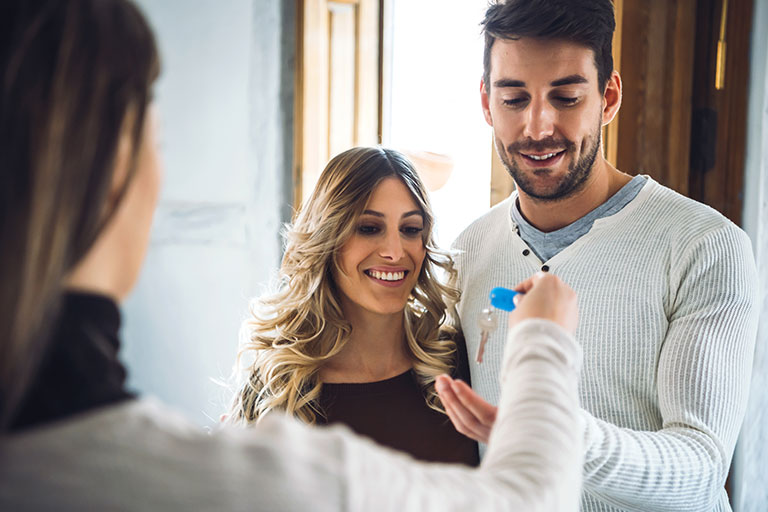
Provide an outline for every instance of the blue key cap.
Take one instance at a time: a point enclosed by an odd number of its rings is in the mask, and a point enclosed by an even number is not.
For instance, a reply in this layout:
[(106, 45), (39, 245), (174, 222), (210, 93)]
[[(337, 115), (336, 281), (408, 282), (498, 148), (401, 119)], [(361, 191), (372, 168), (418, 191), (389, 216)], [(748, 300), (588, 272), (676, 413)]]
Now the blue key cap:
[(510, 312), (515, 309), (513, 298), (520, 293), (500, 286), (492, 289), (489, 295), (491, 305), (498, 309)]

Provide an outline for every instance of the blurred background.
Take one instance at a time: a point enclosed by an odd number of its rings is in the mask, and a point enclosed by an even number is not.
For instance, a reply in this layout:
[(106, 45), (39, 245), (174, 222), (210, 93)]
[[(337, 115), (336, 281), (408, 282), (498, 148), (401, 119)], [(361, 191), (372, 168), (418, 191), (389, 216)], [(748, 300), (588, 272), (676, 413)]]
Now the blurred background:
[[(260, 294), (275, 276), (283, 246), (278, 232), (309, 193), (328, 158), (352, 146), (382, 144), (405, 152), (415, 163), (429, 189), (436, 215), (439, 244), (447, 247), (467, 224), (512, 191), (512, 183), (493, 151), (491, 130), (483, 120), (479, 98), (482, 58), (480, 23), (488, 0), (137, 0), (156, 31), (164, 68), (155, 90), (166, 176), (146, 264), (138, 286), (124, 307), (125, 358), (135, 390), (161, 397), (206, 427), (215, 423), (228, 404), (230, 393), (223, 385), (230, 376), (238, 348), (238, 332), (251, 298)], [(618, 19), (613, 54), (624, 83), (624, 99), (618, 118), (604, 130), (605, 155), (625, 173), (646, 175), (718, 210), (743, 227), (751, 237), (760, 274), (763, 308), (750, 403), (728, 485), (735, 511), (768, 511), (768, 399), (763, 392), (768, 386), (768, 5), (763, 0), (614, 0)]]

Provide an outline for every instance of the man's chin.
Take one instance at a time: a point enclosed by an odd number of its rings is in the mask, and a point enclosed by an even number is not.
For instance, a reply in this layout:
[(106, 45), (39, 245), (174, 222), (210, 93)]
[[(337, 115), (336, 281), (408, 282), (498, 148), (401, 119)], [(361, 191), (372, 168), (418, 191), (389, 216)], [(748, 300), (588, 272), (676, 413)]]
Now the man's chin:
[(560, 189), (565, 178), (557, 175), (553, 169), (533, 169), (531, 170), (526, 170), (514, 177), (516, 187), (524, 192), (528, 195), (533, 197), (546, 198), (555, 193)]

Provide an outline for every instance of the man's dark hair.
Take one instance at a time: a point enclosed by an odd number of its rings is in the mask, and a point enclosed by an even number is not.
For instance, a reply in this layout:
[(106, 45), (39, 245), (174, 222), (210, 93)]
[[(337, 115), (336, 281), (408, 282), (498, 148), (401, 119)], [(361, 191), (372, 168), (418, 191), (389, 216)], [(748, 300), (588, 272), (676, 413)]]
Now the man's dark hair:
[(614, 6), (611, 0), (499, 0), (489, 7), (481, 24), (485, 38), (483, 81), (487, 92), (490, 93), (490, 85), (491, 49), (496, 39), (505, 39), (514, 40), (524, 37), (547, 39), (561, 39), (586, 46), (592, 50), (597, 71), (599, 91), (604, 91), (613, 68), (612, 47), (612, 39), (615, 28)]

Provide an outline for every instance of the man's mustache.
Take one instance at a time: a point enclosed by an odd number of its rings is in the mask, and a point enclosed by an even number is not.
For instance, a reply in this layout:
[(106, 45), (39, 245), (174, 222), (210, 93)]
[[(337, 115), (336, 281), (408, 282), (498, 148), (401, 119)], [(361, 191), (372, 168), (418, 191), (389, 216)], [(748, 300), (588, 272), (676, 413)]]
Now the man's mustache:
[(539, 153), (548, 152), (558, 152), (564, 150), (569, 151), (576, 147), (572, 141), (564, 138), (556, 139), (553, 137), (549, 137), (544, 139), (538, 140), (529, 139), (521, 141), (515, 142), (507, 146), (507, 151), (511, 153), (514, 152), (535, 152)]

